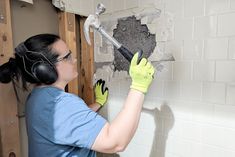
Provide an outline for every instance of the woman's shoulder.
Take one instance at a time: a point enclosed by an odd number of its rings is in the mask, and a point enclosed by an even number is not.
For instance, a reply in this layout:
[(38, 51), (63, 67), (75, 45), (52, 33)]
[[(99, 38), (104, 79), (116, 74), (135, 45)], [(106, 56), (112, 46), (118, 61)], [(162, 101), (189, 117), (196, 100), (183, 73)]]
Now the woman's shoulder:
[(42, 99), (45, 98), (51, 97), (54, 101), (61, 102), (65, 101), (68, 102), (80, 102), (84, 103), (82, 99), (78, 96), (74, 94), (66, 92), (63, 90), (53, 86), (45, 86), (43, 87), (35, 87), (31, 93), (32, 95), (36, 95), (41, 97)]
[(58, 98), (58, 99), (62, 97), (71, 97), (74, 95), (70, 95), (72, 94), (66, 92), (63, 90), (53, 86), (37, 86), (36, 88), (35, 86), (31, 93), (31, 95), (36, 95), (42, 97), (40, 98), (47, 97)]

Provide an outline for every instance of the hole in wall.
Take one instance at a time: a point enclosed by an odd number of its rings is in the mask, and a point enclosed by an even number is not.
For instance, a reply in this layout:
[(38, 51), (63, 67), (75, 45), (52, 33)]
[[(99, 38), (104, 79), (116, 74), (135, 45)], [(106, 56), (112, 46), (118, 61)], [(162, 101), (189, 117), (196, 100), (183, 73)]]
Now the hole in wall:
[[(156, 45), (156, 41), (155, 34), (151, 34), (148, 29), (147, 25), (143, 24), (142, 25), (140, 20), (137, 20), (135, 16), (129, 16), (131, 17), (122, 18), (118, 20), (117, 28), (113, 30), (113, 34), (114, 38), (131, 51), (133, 54), (139, 50), (143, 50), (143, 56), (147, 58), (152, 54), (154, 50)], [(128, 71), (129, 69), (129, 62), (118, 52), (117, 48), (114, 48), (114, 62), (115, 72), (116, 70), (120, 71), (123, 70)]]

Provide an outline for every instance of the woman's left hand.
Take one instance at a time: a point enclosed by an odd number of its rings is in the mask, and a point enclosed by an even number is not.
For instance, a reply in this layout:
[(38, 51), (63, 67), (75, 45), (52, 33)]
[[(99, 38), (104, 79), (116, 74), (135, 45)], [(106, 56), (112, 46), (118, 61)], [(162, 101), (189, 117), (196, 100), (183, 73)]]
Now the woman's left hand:
[(101, 106), (101, 107), (107, 102), (108, 96), (109, 92), (108, 94), (108, 89), (106, 86), (104, 90), (105, 81), (101, 79), (97, 81), (95, 85), (95, 100), (97, 104), (98, 102)]

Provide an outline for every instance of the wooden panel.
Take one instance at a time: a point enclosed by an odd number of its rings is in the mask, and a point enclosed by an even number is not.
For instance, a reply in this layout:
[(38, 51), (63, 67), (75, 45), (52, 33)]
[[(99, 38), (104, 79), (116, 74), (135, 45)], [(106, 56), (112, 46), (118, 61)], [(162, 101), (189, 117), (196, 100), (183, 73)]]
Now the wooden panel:
[[(77, 59), (77, 51), (76, 40), (77, 40), (76, 36), (76, 32), (75, 27), (76, 29), (75, 22), (75, 15), (71, 13), (64, 12), (60, 12), (58, 13), (59, 19), (59, 29), (60, 37), (65, 41), (69, 48), (72, 52), (73, 57)], [(68, 90), (70, 93), (74, 93), (74, 94), (78, 95), (78, 78), (73, 80), (68, 84)]]
[(85, 39), (83, 31), (84, 21), (85, 23), (86, 18), (80, 18), (80, 24), (81, 50), (81, 73), (79, 79), (81, 80), (81, 84), (82, 90), (80, 94), (87, 104), (91, 104), (94, 103), (94, 99), (93, 84), (94, 66), (94, 37), (93, 33), (90, 33), (91, 45), (92, 46), (88, 45)]
[[(0, 83), (0, 137), (0, 156), (7, 157), (8, 157), (10, 153), (13, 153), (18, 157), (20, 156), (20, 148), (19, 127), (19, 123), (17, 115), (17, 103), (12, 84), (4, 84)], [(10, 7), (9, 0), (0, 0), (2, 4), (6, 5), (0, 7), (5, 7), (6, 12), (3, 18), (7, 18), (6, 19), (4, 23), (0, 23), (0, 65), (1, 65), (9, 60), (9, 57), (13, 55), (13, 47), (11, 23)]]
[(80, 78), (81, 74), (81, 57), (82, 59), (81, 52), (81, 40), (80, 25), (80, 16), (76, 16), (76, 29), (77, 43), (76, 41), (77, 45), (77, 49), (78, 51), (77, 55), (78, 69), (77, 68), (78, 72), (78, 96), (82, 98), (82, 93), (81, 95), (82, 91), (81, 93), (82, 89), (81, 82), (81, 76)]
[(59, 12), (59, 22), (60, 20), (59, 30), (61, 38), (67, 43), (68, 47), (72, 50), (73, 54), (77, 59), (78, 63), (77, 68), (78, 74), (78, 78), (74, 80), (70, 83), (68, 85), (68, 91), (75, 94), (80, 96), (87, 104), (92, 104), (94, 101), (93, 83), (94, 65), (94, 48), (93, 33), (90, 33), (91, 43), (92, 41), (92, 46), (89, 46), (85, 40), (85, 38), (83, 32), (83, 26), (86, 18), (81, 17), (77, 18), (74, 14), (63, 12)]
[(2, 23), (6, 24), (7, 22), (7, 18), (4, 17), (8, 16), (6, 14), (6, 6), (5, 8), (6, 4), (6, 1), (4, 0), (0, 0), (0, 23)]

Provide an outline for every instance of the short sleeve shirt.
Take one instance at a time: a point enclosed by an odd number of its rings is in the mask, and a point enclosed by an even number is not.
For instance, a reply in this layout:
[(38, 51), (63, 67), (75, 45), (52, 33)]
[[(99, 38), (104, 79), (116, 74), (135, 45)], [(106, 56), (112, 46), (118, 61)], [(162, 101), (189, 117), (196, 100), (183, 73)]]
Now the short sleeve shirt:
[(29, 153), (29, 157), (95, 157), (96, 155), (95, 151), (91, 150), (91, 148), (96, 138), (106, 122), (106, 120), (100, 116), (100, 115), (93, 111), (86, 105), (82, 99), (75, 95), (67, 93), (62, 90), (58, 88), (52, 87), (44, 87), (38, 88), (37, 86), (31, 93), (28, 97), (26, 104), (26, 122), (28, 137)]

